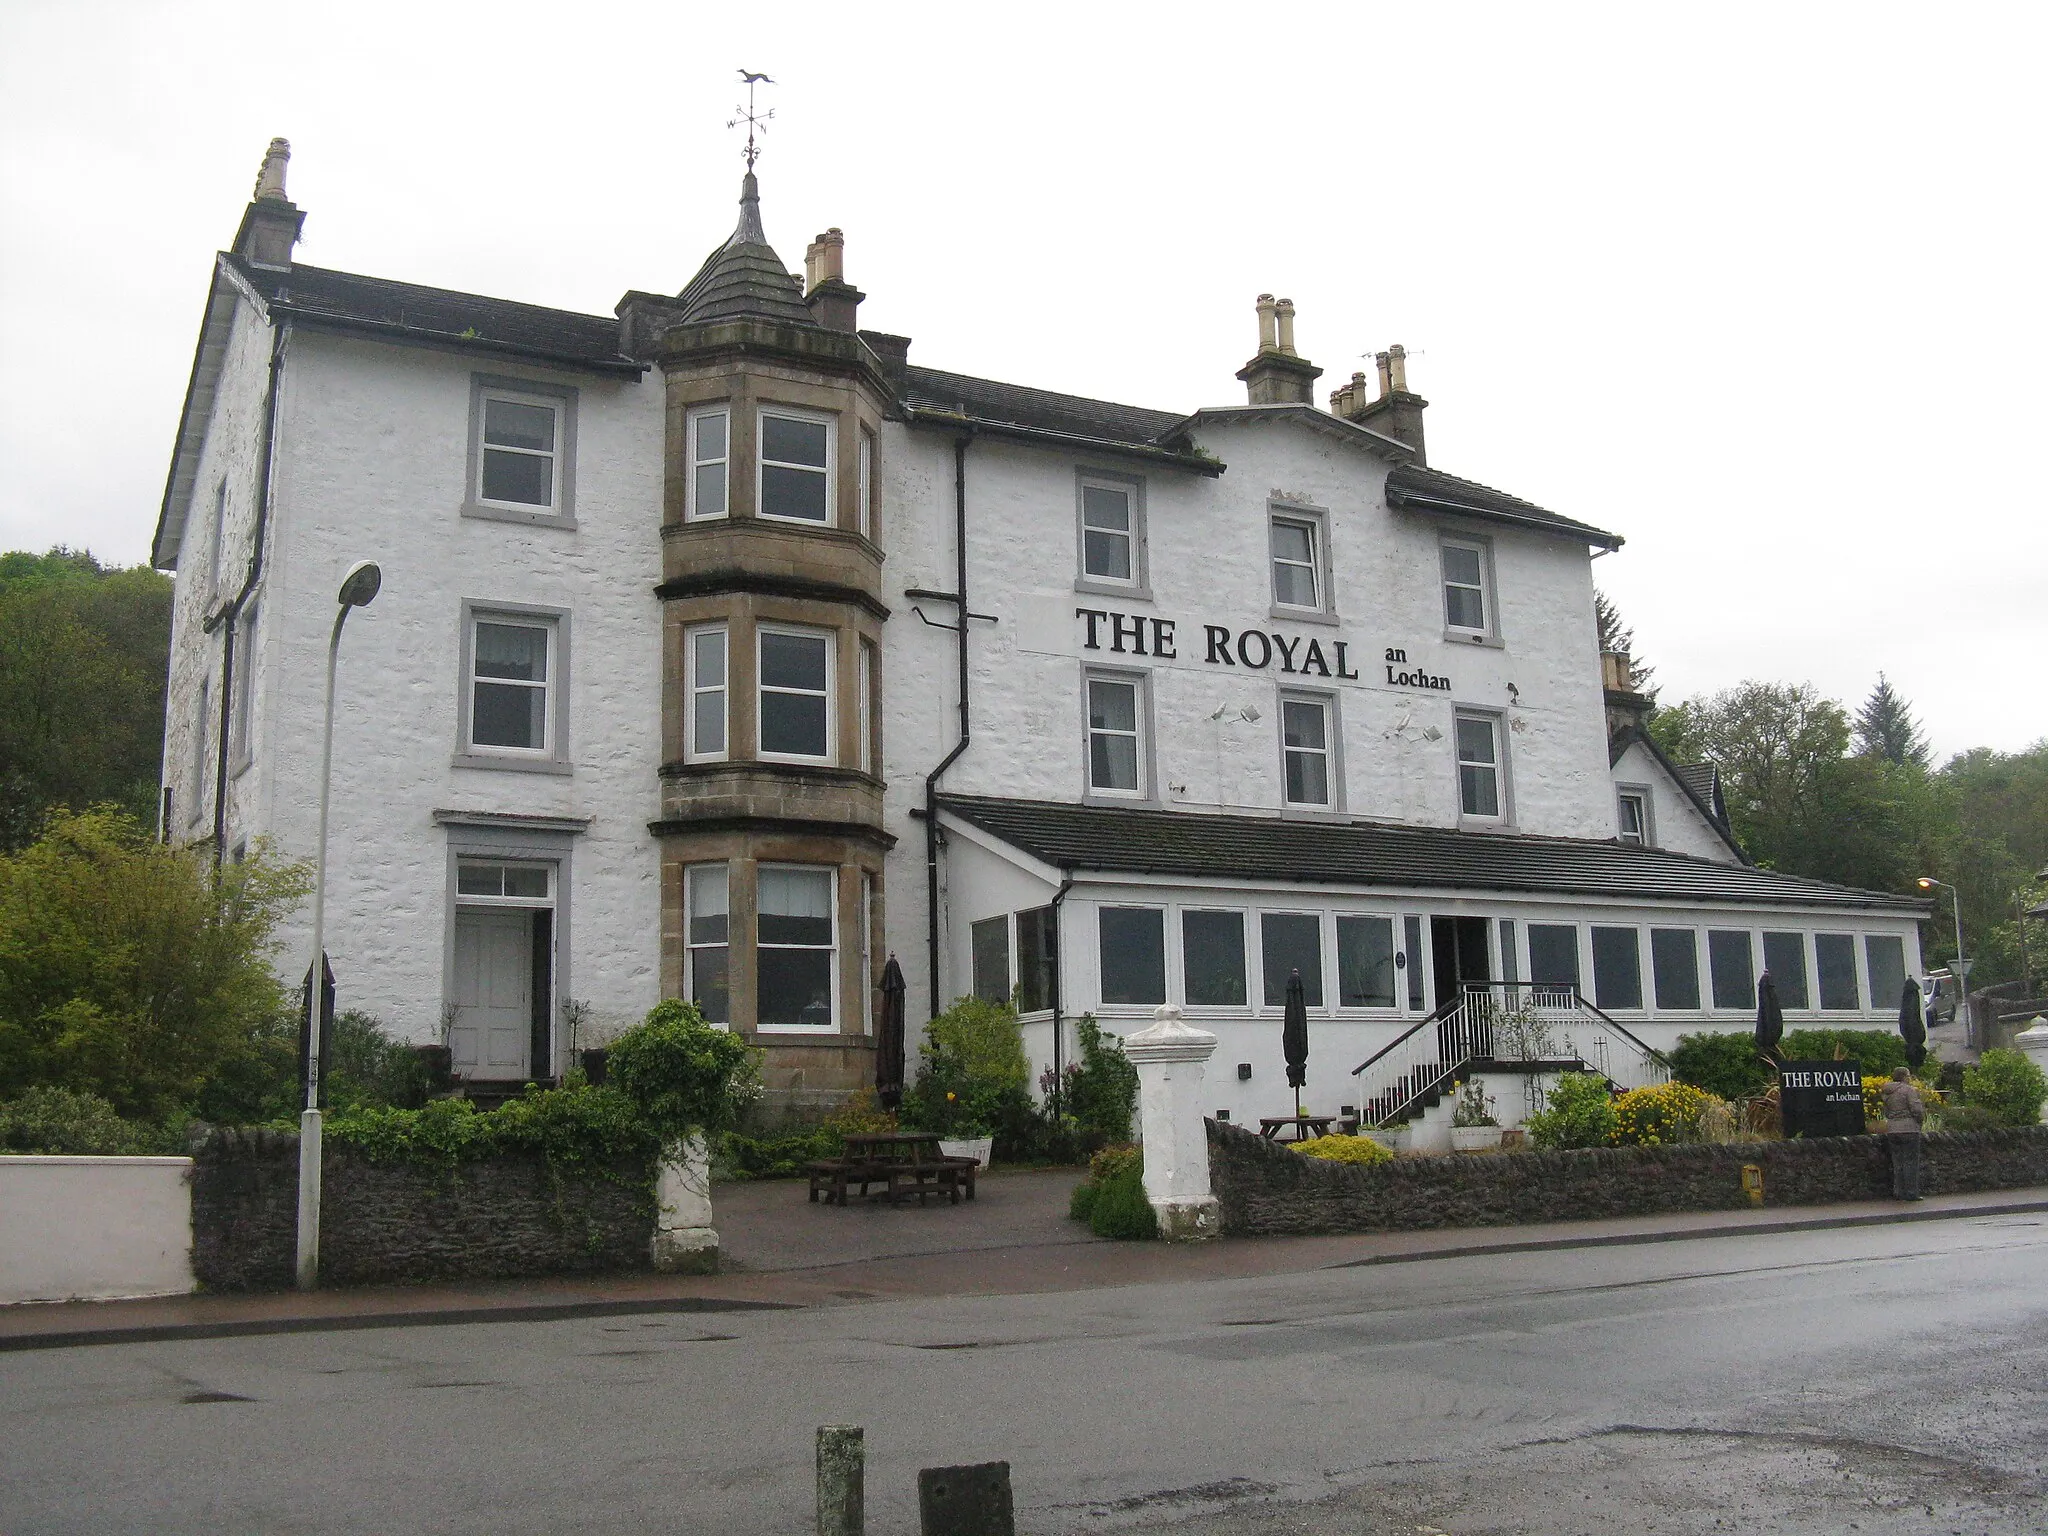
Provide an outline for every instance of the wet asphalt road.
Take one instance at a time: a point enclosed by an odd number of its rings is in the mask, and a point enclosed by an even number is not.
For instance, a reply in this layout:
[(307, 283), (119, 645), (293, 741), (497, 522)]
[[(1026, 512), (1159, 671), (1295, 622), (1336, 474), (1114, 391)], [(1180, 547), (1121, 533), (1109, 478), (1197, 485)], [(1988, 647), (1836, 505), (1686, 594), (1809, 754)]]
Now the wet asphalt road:
[(2048, 1519), (2048, 1216), (2007, 1217), (1372, 1266), (1277, 1277), (1034, 1296), (101, 1346), (0, 1355), (0, 1532), (52, 1532), (802, 1532), (811, 1529), (811, 1428), (831, 1421), (868, 1427), (870, 1533), (914, 1533), (917, 1467), (998, 1458), (1012, 1462), (1019, 1530), (1347, 1533), (2042, 1532)]

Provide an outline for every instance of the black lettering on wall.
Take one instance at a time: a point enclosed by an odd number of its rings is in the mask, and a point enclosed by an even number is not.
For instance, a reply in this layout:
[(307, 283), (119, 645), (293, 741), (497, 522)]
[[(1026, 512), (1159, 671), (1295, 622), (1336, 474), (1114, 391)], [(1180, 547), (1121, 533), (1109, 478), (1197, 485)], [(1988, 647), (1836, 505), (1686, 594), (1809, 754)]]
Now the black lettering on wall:
[(1106, 611), (1077, 608), (1075, 612), (1077, 617), (1084, 617), (1086, 624), (1085, 648), (1093, 650), (1100, 649), (1097, 628), (1099, 621), (1108, 616)]
[(1116, 613), (1111, 615), (1112, 631), (1112, 651), (1119, 653), (1125, 652), (1124, 640), (1128, 637), (1132, 643), (1131, 649), (1137, 655), (1147, 655), (1145, 640), (1145, 617)]
[[(1256, 669), (1262, 669), (1270, 665), (1272, 657), (1272, 646), (1266, 634), (1255, 630), (1240, 632), (1237, 642), (1238, 658), (1245, 666)], [(1250, 646), (1255, 640), (1258, 645), (1258, 659), (1253, 661)]]
[(1304, 676), (1312, 671), (1326, 678), (1331, 675), (1318, 639), (1310, 638), (1300, 669)]
[(1155, 619), (1151, 619), (1153, 652), (1155, 656), (1168, 659), (1177, 659), (1174, 637), (1175, 621)]
[(1294, 661), (1295, 653), (1301, 643), (1298, 637), (1293, 639), (1276, 633), (1271, 637), (1280, 652), (1283, 671), (1291, 674), (1297, 671)]
[(1340, 679), (1359, 680), (1359, 674), (1348, 668), (1346, 657), (1347, 642), (1333, 641), (1336, 660), (1336, 674)]
[(1231, 631), (1223, 626), (1204, 624), (1204, 630), (1207, 652), (1205, 659), (1210, 664), (1222, 663), (1235, 666), (1236, 662), (1230, 651)]

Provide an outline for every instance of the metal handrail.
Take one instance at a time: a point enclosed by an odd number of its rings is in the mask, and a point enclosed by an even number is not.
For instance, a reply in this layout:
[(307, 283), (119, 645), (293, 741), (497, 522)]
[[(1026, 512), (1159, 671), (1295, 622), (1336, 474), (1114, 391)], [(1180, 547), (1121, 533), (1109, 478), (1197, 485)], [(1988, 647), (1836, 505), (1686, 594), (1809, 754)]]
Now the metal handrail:
[(1447, 1002), (1439, 1006), (1381, 1050), (1352, 1070), (1350, 1075), (1357, 1076), (1392, 1052), (1425, 1027), (1438, 1022), (1449, 1013), (1461, 1006), (1461, 1002)]

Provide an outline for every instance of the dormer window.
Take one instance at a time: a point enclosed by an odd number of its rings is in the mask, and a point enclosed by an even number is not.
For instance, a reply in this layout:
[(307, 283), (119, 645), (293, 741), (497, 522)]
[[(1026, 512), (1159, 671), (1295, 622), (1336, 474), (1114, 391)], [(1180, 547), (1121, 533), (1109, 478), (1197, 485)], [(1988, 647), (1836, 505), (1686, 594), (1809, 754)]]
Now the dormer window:
[(1650, 842), (1647, 794), (1640, 789), (1625, 789), (1618, 792), (1618, 817), (1620, 842), (1644, 846)]
[(819, 524), (831, 523), (832, 422), (826, 418), (773, 409), (762, 409), (759, 418), (759, 515), (764, 518)]

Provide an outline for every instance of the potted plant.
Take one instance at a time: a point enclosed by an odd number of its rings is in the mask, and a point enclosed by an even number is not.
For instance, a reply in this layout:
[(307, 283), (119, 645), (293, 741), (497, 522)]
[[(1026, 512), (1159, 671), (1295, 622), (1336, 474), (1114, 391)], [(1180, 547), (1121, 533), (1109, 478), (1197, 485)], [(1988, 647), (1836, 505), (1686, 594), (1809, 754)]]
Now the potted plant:
[(1451, 1143), (1453, 1151), (1471, 1151), (1495, 1148), (1501, 1144), (1503, 1131), (1493, 1111), (1495, 1100), (1484, 1093), (1483, 1084), (1476, 1078), (1458, 1086), (1451, 1130)]
[(1406, 1123), (1392, 1127), (1382, 1127), (1362, 1125), (1357, 1133), (1396, 1153), (1408, 1150), (1411, 1143), (1412, 1127)]

